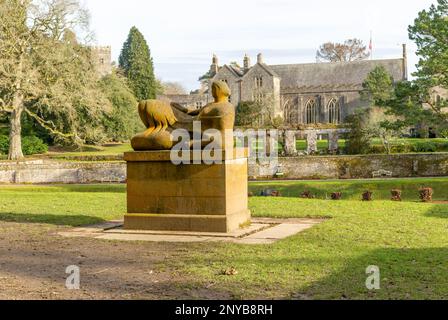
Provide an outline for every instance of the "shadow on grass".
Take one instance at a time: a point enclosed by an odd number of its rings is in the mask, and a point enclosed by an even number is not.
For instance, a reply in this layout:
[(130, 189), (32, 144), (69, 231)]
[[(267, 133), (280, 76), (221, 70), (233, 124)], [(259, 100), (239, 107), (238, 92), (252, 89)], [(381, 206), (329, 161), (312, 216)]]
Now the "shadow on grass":
[(428, 217), (432, 217), (443, 218), (448, 219), (448, 205), (446, 204), (434, 204), (424, 215)]
[[(343, 269), (299, 291), (294, 297), (296, 298), (307, 297), (313, 299), (431, 299), (446, 299), (448, 295), (448, 248), (400, 249), (383, 249), (375, 250), (368, 254), (348, 262)], [(367, 290), (366, 285), (367, 277), (372, 274), (367, 274), (366, 269), (370, 266), (377, 266), (380, 270), (380, 290)]]
[(67, 215), (41, 214), (19, 213), (21, 214), (13, 213), (0, 213), (0, 221), (7, 222), (28, 223), (51, 224), (61, 226), (73, 226), (71, 227), (85, 226), (105, 222), (105, 220), (101, 218), (92, 216), (82, 215)]

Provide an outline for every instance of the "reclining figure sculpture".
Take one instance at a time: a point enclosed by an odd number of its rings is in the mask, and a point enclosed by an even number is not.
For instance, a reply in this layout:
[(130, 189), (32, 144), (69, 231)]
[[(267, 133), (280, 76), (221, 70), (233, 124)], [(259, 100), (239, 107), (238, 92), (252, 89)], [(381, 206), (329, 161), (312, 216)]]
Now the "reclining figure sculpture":
[[(170, 103), (158, 100), (146, 100), (139, 103), (138, 109), (140, 117), (147, 129), (147, 130), (133, 137), (131, 141), (132, 148), (136, 151), (163, 150), (170, 150), (176, 143), (173, 138), (171, 133), (177, 129), (183, 129), (189, 132), (191, 137), (194, 130), (193, 122), (199, 121), (201, 125), (201, 145), (203, 146), (213, 141), (202, 134), (209, 129), (214, 129), (220, 132), (222, 139), (216, 142), (223, 149), (227, 146), (233, 147), (233, 138), (230, 140), (226, 134), (234, 129), (235, 113), (235, 107), (228, 101), (231, 94), (229, 87), (224, 81), (216, 81), (212, 83), (212, 94), (215, 101), (200, 109), (193, 109), (184, 107), (176, 103)], [(192, 140), (190, 146), (195, 142)]]

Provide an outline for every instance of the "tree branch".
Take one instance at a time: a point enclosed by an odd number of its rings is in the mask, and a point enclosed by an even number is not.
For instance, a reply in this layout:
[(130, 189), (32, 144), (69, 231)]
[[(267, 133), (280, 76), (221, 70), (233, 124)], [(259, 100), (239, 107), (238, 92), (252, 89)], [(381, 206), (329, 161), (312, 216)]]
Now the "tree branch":
[(15, 110), (11, 107), (6, 105), (6, 104), (3, 99), (0, 98), (0, 112), (12, 113), (12, 111)]
[(53, 122), (49, 121), (45, 121), (44, 119), (40, 117), (36, 114), (25, 108), (25, 112), (31, 117), (37, 121), (41, 126), (49, 131), (54, 135), (56, 135), (66, 139), (76, 136), (72, 133), (69, 133), (71, 134), (61, 132), (51, 127), (50, 125), (54, 126)]

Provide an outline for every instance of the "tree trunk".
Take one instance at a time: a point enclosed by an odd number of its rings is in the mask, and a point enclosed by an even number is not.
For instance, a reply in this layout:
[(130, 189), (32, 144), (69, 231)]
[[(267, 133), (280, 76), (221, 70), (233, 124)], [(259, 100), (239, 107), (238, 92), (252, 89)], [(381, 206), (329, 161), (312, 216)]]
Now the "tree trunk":
[(10, 126), (9, 143), (10, 141), (9, 149), (8, 160), (18, 160), (23, 158), (21, 138), (22, 129), (21, 124), (21, 117), (24, 110), (24, 97), (21, 91), (21, 87), (23, 74), (23, 52), (25, 51), (22, 47), (22, 53), (19, 58), (19, 62), (17, 68), (17, 79), (15, 85), (16, 92), (14, 93), (13, 102), (13, 110), (10, 115)]
[(17, 96), (15, 107), (13, 111), (10, 116), (10, 129), (9, 142), (10, 140), (8, 159), (11, 160), (18, 160), (23, 158), (22, 146), (21, 139), (21, 133), (22, 129), (21, 124), (21, 116), (23, 112), (23, 99)]

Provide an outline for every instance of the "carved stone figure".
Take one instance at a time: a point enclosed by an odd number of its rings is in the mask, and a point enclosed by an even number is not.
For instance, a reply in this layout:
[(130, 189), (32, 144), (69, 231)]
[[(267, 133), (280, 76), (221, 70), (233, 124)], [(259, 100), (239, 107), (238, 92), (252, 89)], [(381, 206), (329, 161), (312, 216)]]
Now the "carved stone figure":
[(209, 144), (213, 139), (208, 137), (203, 133), (210, 129), (215, 129), (221, 133), (222, 140), (217, 141), (222, 149), (228, 146), (233, 147), (233, 135), (231, 140), (228, 133), (234, 129), (235, 113), (235, 107), (228, 101), (231, 94), (229, 87), (224, 81), (215, 81), (212, 85), (212, 94), (215, 101), (200, 109), (193, 110), (182, 106), (176, 103), (168, 103), (164, 101), (154, 100), (148, 100), (140, 102), (138, 109), (140, 117), (147, 129), (145, 132), (139, 134), (132, 138), (131, 143), (133, 149), (137, 151), (158, 150), (170, 150), (176, 143), (172, 138), (171, 131), (178, 129), (184, 129), (193, 134), (194, 129), (193, 122), (199, 121), (201, 125), (201, 145)]

